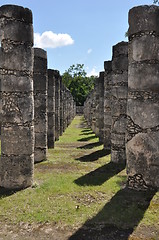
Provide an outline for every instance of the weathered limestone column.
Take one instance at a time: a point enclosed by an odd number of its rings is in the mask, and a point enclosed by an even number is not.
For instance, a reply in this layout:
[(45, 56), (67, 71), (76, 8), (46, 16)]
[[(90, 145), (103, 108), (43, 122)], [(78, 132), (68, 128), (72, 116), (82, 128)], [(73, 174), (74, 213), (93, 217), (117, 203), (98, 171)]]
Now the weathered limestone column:
[(33, 77), (34, 83), (34, 122), (35, 142), (34, 163), (40, 162), (44, 160), (46, 160), (47, 156), (47, 54), (45, 50), (38, 48), (34, 48), (34, 73)]
[(128, 74), (128, 43), (126, 42), (121, 42), (114, 46), (113, 47), (112, 69), (112, 75), (111, 94), (112, 98), (111, 103), (112, 122), (111, 129), (111, 161), (113, 162), (122, 163), (126, 163), (125, 139), (126, 129), (126, 120), (127, 100), (127, 96)]
[(92, 99), (91, 112), (92, 127), (93, 132), (96, 134), (97, 134), (97, 125), (96, 127), (97, 123), (96, 124), (97, 120), (97, 118), (96, 120), (97, 116), (96, 112), (97, 110), (97, 103), (98, 105), (97, 98), (97, 92), (96, 94), (97, 90), (97, 80), (96, 80), (93, 93), (92, 95)]
[(48, 69), (48, 88), (47, 92), (48, 96), (48, 114), (47, 112), (48, 120), (47, 136), (47, 140), (48, 148), (54, 148), (55, 140), (55, 83), (54, 70), (50, 69)]
[(22, 7), (13, 5), (5, 5), (0, 8), (0, 24), (2, 56), (0, 60), (2, 79), (2, 133), (1, 150), (0, 173), (0, 186), (9, 189), (21, 189), (32, 185), (33, 181), (34, 155), (34, 128), (33, 121), (34, 113), (33, 86), (33, 58), (34, 56), (32, 47), (33, 43), (33, 38), (32, 15), (31, 11)]
[(63, 94), (64, 96), (63, 89), (63, 85), (62, 78), (60, 75), (60, 136), (62, 136), (63, 132), (64, 117), (64, 112), (63, 107), (64, 109), (64, 102), (63, 104), (64, 99), (62, 98), (64, 98)]
[(67, 126), (67, 91), (66, 86), (62, 86), (64, 87), (63, 92), (63, 97), (64, 101), (63, 104), (64, 102), (63, 109), (64, 114), (63, 123), (63, 132), (66, 130)]
[[(1, 67), (0, 69), (0, 136), (1, 134), (1, 130), (2, 116), (2, 98), (1, 85), (2, 76), (1, 71)], [(2, 52), (1, 54), (2, 50), (1, 52), (1, 46), (0, 48), (0, 60), (2, 57)]]
[(67, 87), (66, 90), (66, 129), (68, 126), (68, 118), (69, 104), (69, 91)]
[(55, 139), (56, 141), (59, 140), (60, 132), (60, 75), (58, 70), (54, 70), (55, 84)]
[(94, 105), (95, 103), (95, 126), (94, 131), (97, 137), (99, 137), (99, 99), (100, 95), (99, 90), (99, 78), (97, 78), (96, 81), (95, 93), (95, 97), (94, 101), (95, 99)]
[(98, 79), (99, 83), (99, 112), (98, 116), (99, 132), (99, 140), (102, 144), (104, 141), (104, 72), (100, 72), (99, 75), (99, 81)]
[(128, 88), (128, 103), (127, 112), (128, 116), (127, 137), (127, 142), (126, 146), (127, 154), (127, 163), (128, 183), (129, 187), (140, 189), (150, 187), (159, 187), (159, 53), (159, 27), (159, 6), (141, 6), (133, 8), (129, 12), (129, 65)]
[(112, 66), (112, 61), (105, 61), (104, 64), (105, 73), (104, 76), (104, 149), (108, 151), (112, 150), (111, 149), (111, 125), (112, 121), (111, 110), (111, 84)]

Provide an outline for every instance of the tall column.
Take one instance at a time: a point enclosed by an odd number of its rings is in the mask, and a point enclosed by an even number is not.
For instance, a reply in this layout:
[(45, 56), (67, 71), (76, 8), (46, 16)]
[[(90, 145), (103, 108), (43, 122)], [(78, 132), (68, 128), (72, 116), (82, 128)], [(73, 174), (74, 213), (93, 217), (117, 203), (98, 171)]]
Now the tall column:
[(55, 139), (56, 141), (59, 140), (60, 132), (60, 76), (59, 71), (55, 70), (54, 69), (55, 85)]
[(126, 129), (126, 118), (127, 100), (127, 96), (128, 74), (128, 43), (126, 42), (121, 42), (114, 46), (113, 47), (112, 69), (112, 81), (111, 94), (112, 98), (111, 105), (112, 118), (111, 133), (111, 161), (113, 162), (126, 163), (125, 139)]
[(65, 86), (62, 87), (64, 87), (63, 92), (63, 97), (64, 101), (63, 104), (64, 102), (63, 107), (64, 116), (63, 121), (63, 132), (66, 130), (67, 126), (67, 100), (66, 96), (67, 98), (66, 94), (67, 90)]
[(108, 151), (112, 150), (111, 149), (111, 125), (112, 121), (111, 110), (111, 84), (112, 66), (112, 61), (105, 61), (104, 64), (105, 73), (104, 76), (104, 149)]
[(54, 148), (55, 138), (55, 83), (54, 70), (50, 69), (48, 69), (48, 91), (47, 89), (48, 97), (48, 114), (47, 112), (48, 120), (47, 136), (47, 140), (48, 148)]
[[(2, 69), (0, 68), (0, 135), (1, 135), (1, 123), (2, 123), (2, 92), (1, 92), (1, 81), (2, 81), (2, 74), (1, 74)], [(2, 59), (2, 52), (1, 52), (1, 47), (0, 47), (0, 59)], [(1, 60), (0, 60), (1, 61)]]
[(63, 105), (64, 105), (63, 102), (64, 101), (63, 96), (64, 95), (63, 90), (63, 85), (62, 78), (60, 75), (60, 137), (63, 133), (63, 128), (64, 118)]
[(96, 79), (95, 95), (95, 100), (94, 98), (95, 102), (94, 100), (95, 108), (95, 127), (94, 131), (97, 137), (99, 137), (99, 99), (100, 95), (99, 92), (99, 78)]
[(102, 144), (104, 141), (104, 72), (100, 72), (99, 77), (99, 116), (98, 114), (99, 118), (98, 116), (99, 130), (99, 140)]
[(127, 142), (126, 146), (127, 154), (127, 163), (128, 183), (129, 187), (140, 189), (144, 189), (150, 186), (153, 187), (159, 187), (159, 53), (159, 27), (159, 7), (154, 5), (150, 6), (141, 6), (133, 8), (129, 11), (129, 65), (128, 88), (128, 101), (127, 112), (128, 116), (127, 137)]
[(34, 48), (34, 73), (33, 77), (34, 83), (34, 123), (35, 141), (34, 163), (40, 162), (44, 160), (46, 160), (47, 156), (47, 54), (45, 50), (38, 48)]
[(92, 129), (94, 133), (97, 133), (96, 127), (97, 129), (96, 124), (96, 119), (97, 113), (96, 115), (97, 107), (97, 93), (96, 95), (97, 89), (97, 80), (96, 80), (94, 88), (92, 95), (92, 99), (91, 110), (91, 117), (92, 125)]
[(25, 188), (31, 185), (33, 181), (34, 155), (34, 134), (33, 115), (34, 111), (33, 88), (33, 48), (32, 50), (33, 39), (32, 14), (30, 10), (19, 6), (11, 5), (5, 5), (0, 8), (0, 21), (1, 41), (2, 55), (0, 66), (1, 66), (2, 82), (2, 133), (1, 150), (0, 173), (0, 186), (9, 189), (20, 189)]

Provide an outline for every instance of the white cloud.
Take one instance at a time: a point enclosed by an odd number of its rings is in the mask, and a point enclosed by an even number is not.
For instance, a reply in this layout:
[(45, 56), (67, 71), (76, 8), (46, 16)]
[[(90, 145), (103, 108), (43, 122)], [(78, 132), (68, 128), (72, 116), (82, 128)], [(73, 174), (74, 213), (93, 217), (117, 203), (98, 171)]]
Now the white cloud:
[(99, 76), (99, 72), (96, 71), (96, 67), (93, 67), (91, 71), (87, 73), (87, 75), (88, 77), (93, 76)]
[(38, 33), (34, 33), (34, 45), (35, 47), (46, 48), (54, 48), (61, 47), (74, 44), (74, 40), (72, 38), (69, 34), (63, 34), (59, 33), (59, 34), (54, 33), (51, 31), (45, 31), (47, 32), (43, 32), (41, 35)]
[(87, 50), (88, 55), (89, 54), (93, 51), (92, 50), (91, 48)]

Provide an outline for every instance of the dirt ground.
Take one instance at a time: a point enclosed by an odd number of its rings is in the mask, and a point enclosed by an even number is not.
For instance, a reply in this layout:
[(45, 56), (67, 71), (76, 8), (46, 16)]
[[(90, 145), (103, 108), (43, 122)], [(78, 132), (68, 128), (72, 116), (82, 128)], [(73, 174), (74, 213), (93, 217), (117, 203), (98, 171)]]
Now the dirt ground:
[[(80, 229), (74, 228), (69, 228), (64, 226), (60, 226), (52, 225), (48, 223), (42, 224), (26, 224), (22, 223), (19, 225), (6, 225), (0, 223), (0, 240), (57, 240), (129, 240), (159, 240), (159, 232), (157, 233), (155, 229), (150, 228), (146, 228), (137, 229), (134, 233), (132, 229), (119, 229), (114, 226), (107, 226), (103, 224), (91, 225), (86, 226)], [(156, 237), (157, 235), (158, 233), (158, 237)]]

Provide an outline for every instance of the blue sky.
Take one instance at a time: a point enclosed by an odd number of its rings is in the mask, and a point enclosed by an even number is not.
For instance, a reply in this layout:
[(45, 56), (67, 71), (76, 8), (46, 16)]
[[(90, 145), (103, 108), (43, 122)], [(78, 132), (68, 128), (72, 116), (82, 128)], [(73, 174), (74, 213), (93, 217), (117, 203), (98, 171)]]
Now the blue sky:
[(27, 7), (33, 11), (33, 22), (35, 37), (35, 44), (37, 47), (41, 47), (47, 50), (48, 60), (48, 68), (56, 69), (60, 71), (61, 74), (73, 64), (81, 63), (84, 64), (86, 72), (90, 75), (93, 74), (97, 74), (101, 71), (103, 71), (104, 65), (104, 61), (110, 60), (112, 56), (112, 46), (121, 41), (127, 41), (125, 34), (128, 28), (128, 12), (133, 6), (151, 4), (153, 0), (96, 0), (9, 0), (0, 0), (1, 5), (8, 4), (14, 4)]

